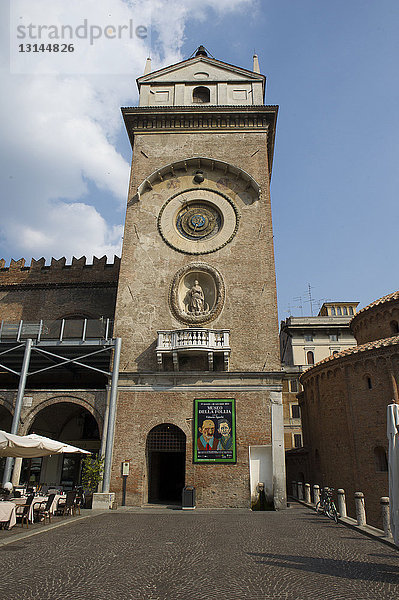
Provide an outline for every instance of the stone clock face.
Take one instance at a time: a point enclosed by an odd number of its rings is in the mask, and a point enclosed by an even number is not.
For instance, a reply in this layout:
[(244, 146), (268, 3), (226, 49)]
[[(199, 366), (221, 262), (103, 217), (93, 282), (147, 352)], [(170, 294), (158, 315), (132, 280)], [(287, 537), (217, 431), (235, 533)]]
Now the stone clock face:
[(158, 228), (165, 242), (176, 250), (189, 254), (203, 254), (216, 251), (231, 241), (237, 231), (239, 218), (237, 209), (231, 200), (225, 195), (219, 192), (202, 188), (189, 190), (177, 194), (171, 197), (163, 206), (158, 217)]
[(216, 206), (199, 201), (195, 201), (183, 207), (178, 213), (176, 219), (176, 227), (179, 233), (184, 237), (191, 240), (200, 240), (208, 239), (216, 234), (220, 231), (223, 222), (222, 215)]

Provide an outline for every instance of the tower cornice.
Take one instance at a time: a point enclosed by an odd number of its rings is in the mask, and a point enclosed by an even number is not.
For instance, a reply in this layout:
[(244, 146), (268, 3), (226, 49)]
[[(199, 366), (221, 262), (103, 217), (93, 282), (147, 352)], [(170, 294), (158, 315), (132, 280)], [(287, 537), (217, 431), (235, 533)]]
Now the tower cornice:
[(210, 131), (229, 132), (251, 132), (258, 131), (267, 133), (268, 156), (270, 171), (271, 172), (273, 158), (278, 106), (273, 105), (245, 106), (197, 106), (125, 107), (121, 109), (131, 144), (133, 149), (134, 134), (167, 133), (182, 133), (193, 132), (197, 133)]

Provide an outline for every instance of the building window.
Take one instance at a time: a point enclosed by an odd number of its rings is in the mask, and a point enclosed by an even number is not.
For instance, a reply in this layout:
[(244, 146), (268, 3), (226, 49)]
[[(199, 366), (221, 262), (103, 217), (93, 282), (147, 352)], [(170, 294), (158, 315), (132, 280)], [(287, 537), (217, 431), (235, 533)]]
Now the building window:
[(289, 383), (290, 387), (290, 391), (293, 392), (298, 392), (298, 381), (295, 379), (291, 379)]
[(307, 364), (310, 365), (314, 365), (314, 353), (312, 351), (308, 351), (306, 357), (307, 355)]
[(375, 465), (377, 473), (378, 472), (387, 472), (388, 470), (388, 465), (386, 452), (384, 448), (380, 446), (374, 449)]
[(313, 340), (313, 334), (305, 334), (304, 337), (305, 342), (312, 342)]
[(342, 316), (342, 312), (341, 307), (337, 307), (336, 312), (337, 312), (337, 316)]
[(368, 377), (366, 378), (367, 384), (368, 389), (372, 389), (372, 382), (370, 377)]
[(334, 316), (336, 315), (336, 310), (334, 306), (332, 306), (331, 309), (331, 315)]
[(332, 355), (337, 355), (339, 353), (338, 350), (334, 350), (332, 353)]
[(291, 404), (291, 417), (294, 419), (300, 419), (300, 409), (299, 404)]
[(399, 333), (399, 328), (398, 321), (394, 320), (390, 322), (391, 333), (395, 335)]
[(349, 315), (354, 315), (354, 312), (353, 307), (349, 307)]
[(336, 333), (334, 333), (329, 335), (330, 342), (338, 342), (339, 338), (339, 335)]
[(302, 435), (300, 434), (294, 434), (294, 448), (298, 448), (302, 447)]
[(196, 87), (193, 91), (193, 103), (209, 103), (210, 101), (210, 92), (209, 88), (201, 86), (200, 87)]
[(347, 307), (343, 307), (343, 315), (347, 316), (348, 314), (348, 312)]

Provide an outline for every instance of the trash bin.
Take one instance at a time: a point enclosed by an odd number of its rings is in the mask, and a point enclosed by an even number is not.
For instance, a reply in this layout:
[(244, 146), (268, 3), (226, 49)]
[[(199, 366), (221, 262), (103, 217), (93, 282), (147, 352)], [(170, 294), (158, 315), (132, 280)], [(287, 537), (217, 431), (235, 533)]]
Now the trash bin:
[(182, 491), (182, 509), (185, 510), (192, 510), (196, 508), (196, 491), (194, 486), (185, 486)]

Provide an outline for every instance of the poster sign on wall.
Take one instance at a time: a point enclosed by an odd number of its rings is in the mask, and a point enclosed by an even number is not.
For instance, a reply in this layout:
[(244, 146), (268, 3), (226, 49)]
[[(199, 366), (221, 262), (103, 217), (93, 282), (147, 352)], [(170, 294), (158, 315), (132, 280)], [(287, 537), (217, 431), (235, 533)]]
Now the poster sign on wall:
[(236, 463), (236, 439), (235, 416), (235, 399), (196, 399), (194, 407), (194, 463)]

